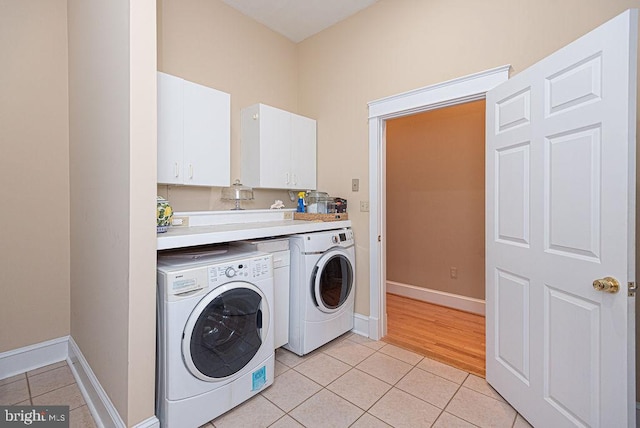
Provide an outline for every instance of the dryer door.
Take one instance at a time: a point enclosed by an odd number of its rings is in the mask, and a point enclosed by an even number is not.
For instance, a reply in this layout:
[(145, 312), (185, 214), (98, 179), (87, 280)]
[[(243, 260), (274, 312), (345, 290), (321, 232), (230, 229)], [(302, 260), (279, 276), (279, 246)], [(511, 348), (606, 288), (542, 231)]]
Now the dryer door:
[(252, 284), (243, 282), (231, 282), (215, 289), (206, 295), (194, 309), (186, 324), (182, 340), (182, 352), (185, 363), (192, 374), (203, 380), (216, 381), (231, 376), (240, 371), (249, 363), (259, 350), (265, 340), (269, 327), (269, 310), (266, 299), (261, 290)]
[(340, 310), (347, 300), (352, 291), (354, 279), (353, 267), (351, 262), (346, 253), (341, 250), (329, 250), (318, 261), (312, 275), (312, 284), (313, 288), (312, 293), (314, 297), (315, 303), (319, 310), (326, 313), (331, 313)]

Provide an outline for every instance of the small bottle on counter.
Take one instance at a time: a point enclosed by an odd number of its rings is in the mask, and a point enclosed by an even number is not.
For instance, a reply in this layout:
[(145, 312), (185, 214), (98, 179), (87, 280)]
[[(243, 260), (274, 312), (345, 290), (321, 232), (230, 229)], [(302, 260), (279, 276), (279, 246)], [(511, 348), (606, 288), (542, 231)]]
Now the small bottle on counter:
[(298, 195), (298, 199), (297, 212), (305, 213), (305, 209), (304, 202), (305, 192), (299, 192)]

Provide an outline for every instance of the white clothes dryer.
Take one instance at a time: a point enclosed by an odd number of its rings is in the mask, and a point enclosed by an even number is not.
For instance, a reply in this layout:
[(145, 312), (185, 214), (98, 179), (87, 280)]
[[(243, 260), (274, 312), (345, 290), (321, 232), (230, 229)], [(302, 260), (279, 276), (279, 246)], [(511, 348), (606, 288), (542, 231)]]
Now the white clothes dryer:
[(159, 255), (157, 280), (158, 290), (158, 348), (156, 410), (162, 427), (198, 427), (245, 401), (273, 383), (274, 376), (273, 295), (273, 279), (272, 256), (266, 253), (229, 251), (224, 254), (208, 254), (200, 252), (176, 252)]
[(289, 341), (284, 347), (299, 355), (304, 355), (336, 338), (353, 328), (354, 320), (355, 280), (355, 252), (353, 231), (349, 227), (334, 230), (295, 235), (290, 236), (291, 266), (289, 336)]

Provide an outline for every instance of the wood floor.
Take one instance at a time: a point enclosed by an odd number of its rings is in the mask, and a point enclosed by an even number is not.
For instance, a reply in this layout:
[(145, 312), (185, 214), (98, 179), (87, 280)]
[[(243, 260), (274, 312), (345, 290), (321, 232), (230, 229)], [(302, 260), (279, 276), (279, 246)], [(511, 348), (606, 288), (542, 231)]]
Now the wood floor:
[(387, 335), (381, 340), (413, 351), (480, 376), (485, 377), (485, 317), (392, 294), (387, 292)]

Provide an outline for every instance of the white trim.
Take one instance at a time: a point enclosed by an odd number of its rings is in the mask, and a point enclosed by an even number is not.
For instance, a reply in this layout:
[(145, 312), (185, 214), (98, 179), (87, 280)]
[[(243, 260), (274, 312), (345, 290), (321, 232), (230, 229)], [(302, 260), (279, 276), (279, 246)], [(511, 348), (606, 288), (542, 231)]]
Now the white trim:
[[(66, 360), (75, 378), (79, 388), (98, 427), (112, 426), (125, 428), (126, 426), (95, 375), (72, 337), (64, 336), (55, 339), (0, 353), (0, 379), (2, 379), (43, 367), (55, 363)], [(135, 425), (136, 428), (159, 428), (160, 424), (155, 415)]]
[(115, 407), (102, 387), (82, 353), (72, 337), (69, 337), (68, 346), (68, 362), (79, 388), (98, 427), (112, 427), (125, 428), (126, 426)]
[(155, 416), (153, 416), (135, 425), (134, 424), (134, 428), (159, 428), (160, 424), (159, 419)]
[(354, 333), (367, 337), (369, 337), (369, 317), (358, 313), (354, 313), (354, 327), (351, 331)]
[(386, 290), (387, 292), (414, 299), (476, 314), (485, 316), (485, 301), (483, 300), (441, 291), (390, 281), (386, 281)]
[[(508, 80), (510, 64), (481, 72), (370, 102), (369, 107), (369, 175), (370, 197), (369, 237), (370, 283), (370, 338), (378, 340), (386, 333), (385, 296), (386, 266), (386, 251), (384, 243), (386, 216), (385, 210), (379, 208), (385, 206), (385, 128), (387, 119), (398, 117), (484, 98), (487, 91)], [(379, 242), (378, 236), (383, 237)]]
[[(444, 106), (484, 98), (484, 93), (489, 89), (508, 79), (510, 65), (505, 65), (495, 68), (439, 83), (383, 98), (369, 102), (369, 118), (403, 116)], [(456, 99), (455, 103), (450, 102)]]
[(67, 359), (68, 352), (67, 346), (69, 335), (39, 343), (0, 353), (0, 379), (3, 379)]

